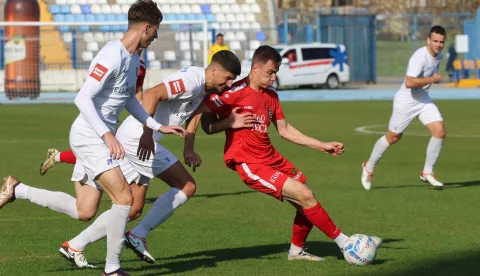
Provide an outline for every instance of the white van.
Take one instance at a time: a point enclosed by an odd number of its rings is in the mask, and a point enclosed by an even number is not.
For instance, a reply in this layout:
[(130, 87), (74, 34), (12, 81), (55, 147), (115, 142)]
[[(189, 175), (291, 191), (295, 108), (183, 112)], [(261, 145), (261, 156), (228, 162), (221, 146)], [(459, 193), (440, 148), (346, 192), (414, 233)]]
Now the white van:
[(278, 88), (288, 86), (311, 85), (322, 85), (329, 89), (334, 89), (339, 88), (340, 84), (344, 84), (350, 81), (350, 68), (347, 63), (346, 49), (344, 45), (338, 44), (313, 43), (313, 44), (278, 45), (273, 47), (279, 52), (282, 57), (282, 63), (279, 71), (277, 75), (277, 81), (274, 85)]

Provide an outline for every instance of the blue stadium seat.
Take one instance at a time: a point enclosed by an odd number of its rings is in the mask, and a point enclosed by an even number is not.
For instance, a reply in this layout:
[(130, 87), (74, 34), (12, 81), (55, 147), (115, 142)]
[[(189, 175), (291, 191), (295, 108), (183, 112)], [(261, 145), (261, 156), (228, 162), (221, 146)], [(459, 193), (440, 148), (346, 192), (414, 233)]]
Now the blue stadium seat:
[(112, 27), (114, 26), (106, 25), (101, 25), (99, 29), (100, 29), (100, 31), (104, 32), (108, 32), (112, 31)]
[(106, 16), (103, 14), (97, 14), (93, 15), (95, 16), (95, 21), (99, 22), (103, 22), (106, 21)]
[(85, 4), (83, 5), (81, 5), (81, 10), (83, 14), (91, 14), (90, 6)]
[(68, 32), (70, 28), (68, 27), (70, 26), (57, 26), (57, 29), (61, 32)]
[(194, 14), (187, 14), (186, 16), (186, 20), (195, 20), (196, 18)]
[(60, 5), (60, 13), (65, 14), (69, 14), (71, 13), (70, 6), (68, 5)]
[(82, 22), (86, 21), (86, 16), (83, 14), (75, 14), (74, 17), (74, 21), (77, 22)]
[(65, 21), (68, 22), (75, 22), (75, 16), (72, 14), (66, 14), (65, 17)]
[(95, 20), (95, 16), (92, 14), (86, 14), (85, 17), (85, 21), (88, 22), (94, 22)]
[(89, 32), (90, 30), (89, 26), (83, 25), (82, 25), (78, 27), (78, 30), (81, 32)]
[(50, 13), (54, 14), (53, 15), (61, 13), (60, 12), (60, 6), (53, 4), (49, 6), (49, 9)]
[(257, 40), (262, 41), (266, 41), (267, 39), (267, 38), (264, 32), (260, 31), (258, 33), (257, 31), (255, 35), (256, 39)]
[(207, 20), (207, 16), (204, 14), (196, 14), (195, 19), (198, 20)]
[(175, 20), (175, 16), (172, 14), (164, 14), (164, 20), (168, 21), (172, 21)]
[(216, 18), (214, 14), (207, 14), (207, 21), (210, 22), (216, 22)]
[(170, 30), (178, 30), (180, 28), (180, 24), (171, 24), (170, 26)]
[(65, 15), (61, 14), (55, 14), (54, 17), (54, 21), (57, 22), (65, 22)]
[(207, 14), (211, 14), (211, 12), (210, 5), (206, 4), (202, 4), (201, 7), (202, 13)]
[(113, 14), (106, 14), (106, 21), (111, 22), (116, 21), (116, 16)]
[(128, 25), (121, 25), (120, 28), (120, 32), (127, 32), (128, 28)]
[(187, 20), (186, 15), (184, 14), (180, 14), (176, 15), (176, 20)]
[(116, 14), (115, 17), (115, 21), (128, 21), (128, 15), (126, 14)]

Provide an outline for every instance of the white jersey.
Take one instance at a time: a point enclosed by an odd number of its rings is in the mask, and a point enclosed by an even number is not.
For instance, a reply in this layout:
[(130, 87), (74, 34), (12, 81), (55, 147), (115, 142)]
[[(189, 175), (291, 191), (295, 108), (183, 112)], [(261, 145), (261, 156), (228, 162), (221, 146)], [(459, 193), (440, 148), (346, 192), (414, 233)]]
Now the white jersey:
[[(76, 98), (77, 106), (79, 100), (82, 105), (82, 94), (88, 94), (87, 97), (91, 97), (95, 111), (91, 114), (93, 110), (89, 112), (82, 112), (79, 116), (77, 120), (79, 124), (93, 128), (100, 137), (106, 132), (115, 130), (119, 120), (119, 115), (131, 98), (131, 94), (135, 94), (137, 77), (140, 66), (140, 60), (137, 54), (130, 54), (126, 49), (120, 40), (108, 42), (98, 53), (91, 63), (85, 83)], [(97, 118), (86, 118), (94, 115)]]
[[(205, 89), (206, 80), (205, 77), (205, 68), (192, 66), (178, 71), (172, 74), (162, 81), (166, 88), (168, 95), (168, 101), (159, 101), (155, 112), (154, 119), (162, 125), (175, 125), (179, 126), (183, 125), (193, 112), (201, 103), (206, 94)], [(139, 139), (143, 132), (143, 125), (130, 115), (121, 125), (117, 133), (117, 137), (122, 137), (122, 139)], [(158, 141), (164, 134), (154, 131), (154, 141)]]
[[(441, 53), (434, 57), (428, 52), (427, 47), (422, 47), (415, 51), (409, 61), (406, 76), (418, 78), (425, 78), (430, 77), (439, 72), (439, 67), (442, 57)], [(406, 77), (400, 89), (398, 91), (395, 96), (395, 102), (407, 104), (424, 103), (431, 102), (431, 99), (428, 94), (429, 89), (431, 84), (422, 87), (416, 88), (406, 88), (405, 83)]]

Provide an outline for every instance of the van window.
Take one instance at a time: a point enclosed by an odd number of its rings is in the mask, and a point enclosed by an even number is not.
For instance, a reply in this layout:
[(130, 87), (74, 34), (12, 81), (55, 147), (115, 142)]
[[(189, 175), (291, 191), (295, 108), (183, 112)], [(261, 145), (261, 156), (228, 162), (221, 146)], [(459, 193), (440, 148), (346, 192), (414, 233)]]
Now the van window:
[(329, 53), (330, 50), (336, 50), (333, 48), (305, 48), (301, 49), (304, 62), (305, 61), (312, 60), (325, 59), (329, 59), (333, 58)]
[(295, 62), (297, 61), (296, 50), (297, 49), (292, 49), (288, 51), (284, 54), (283, 54), (282, 58), (287, 58), (289, 62)]

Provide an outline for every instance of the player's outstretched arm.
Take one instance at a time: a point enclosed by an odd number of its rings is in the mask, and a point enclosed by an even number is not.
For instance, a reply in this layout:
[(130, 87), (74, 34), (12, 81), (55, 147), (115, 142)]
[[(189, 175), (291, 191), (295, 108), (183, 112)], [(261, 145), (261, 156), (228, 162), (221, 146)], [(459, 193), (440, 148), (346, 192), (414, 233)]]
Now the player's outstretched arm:
[(196, 132), (201, 121), (203, 113), (211, 113), (208, 107), (205, 103), (201, 103), (197, 108), (192, 114), (190, 118), (187, 120), (186, 133), (184, 147), (184, 161), (187, 166), (191, 167), (195, 173), (196, 168), (199, 167), (202, 161), (200, 157), (194, 150), (195, 138)]
[(248, 112), (244, 113), (240, 113), (241, 109), (240, 107), (235, 107), (227, 118), (220, 120), (215, 113), (207, 113), (202, 116), (201, 120), (202, 128), (206, 134), (213, 134), (221, 132), (229, 128), (237, 129), (244, 128), (252, 127), (255, 120), (252, 113)]
[(322, 142), (316, 139), (306, 135), (302, 133), (298, 130), (288, 123), (286, 119), (280, 120), (274, 120), (273, 122), (279, 133), (281, 137), (293, 143), (309, 147), (315, 149), (319, 150), (327, 154), (331, 154), (335, 156), (340, 154), (344, 152), (344, 147), (342, 143), (336, 142)]

